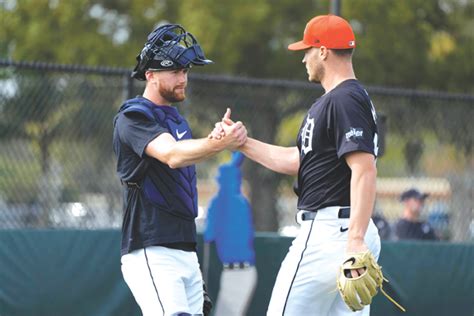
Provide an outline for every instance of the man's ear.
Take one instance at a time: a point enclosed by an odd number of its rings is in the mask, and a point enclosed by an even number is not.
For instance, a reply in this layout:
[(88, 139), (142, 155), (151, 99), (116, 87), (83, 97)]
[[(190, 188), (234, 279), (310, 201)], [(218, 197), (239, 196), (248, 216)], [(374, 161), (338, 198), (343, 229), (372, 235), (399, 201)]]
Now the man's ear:
[(324, 46), (321, 46), (319, 49), (319, 53), (322, 60), (326, 60), (328, 56), (329, 53), (329, 49)]
[(153, 71), (146, 71), (145, 73), (145, 77), (148, 82), (151, 82), (156, 81), (155, 74)]

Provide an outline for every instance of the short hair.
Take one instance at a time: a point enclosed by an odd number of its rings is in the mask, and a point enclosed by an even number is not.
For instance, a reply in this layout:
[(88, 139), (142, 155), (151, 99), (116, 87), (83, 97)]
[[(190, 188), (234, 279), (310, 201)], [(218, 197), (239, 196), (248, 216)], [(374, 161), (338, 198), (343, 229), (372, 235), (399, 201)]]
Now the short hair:
[(352, 57), (354, 50), (354, 48), (351, 48), (347, 49), (329, 49), (334, 52), (334, 54), (340, 57)]

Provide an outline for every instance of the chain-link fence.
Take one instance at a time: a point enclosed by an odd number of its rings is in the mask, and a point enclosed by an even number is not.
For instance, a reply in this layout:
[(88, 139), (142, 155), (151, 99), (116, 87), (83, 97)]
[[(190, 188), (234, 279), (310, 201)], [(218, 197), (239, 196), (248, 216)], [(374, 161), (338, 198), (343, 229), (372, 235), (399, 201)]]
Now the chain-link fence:
[[(121, 186), (115, 172), (115, 160), (112, 149), (112, 120), (121, 103), (127, 98), (141, 93), (145, 85), (129, 78), (129, 70), (68, 66), (34, 63), (20, 63), (0, 60), (0, 224), (0, 228), (45, 227), (97, 228), (120, 227), (122, 216)], [(381, 145), (383, 154), (378, 160), (378, 176), (376, 214), (384, 217), (389, 225), (393, 225), (403, 211), (398, 197), (404, 190), (413, 187), (430, 194), (421, 216), (434, 226), (442, 239), (461, 241), (473, 240), (473, 190), (474, 174), (473, 139), (474, 95), (465, 95), (386, 88), (369, 86), (368, 90), (379, 113), (379, 126), (385, 133)], [(287, 146), (294, 146), (298, 129), (307, 109), (322, 92), (321, 86), (302, 82), (278, 80), (267, 80), (191, 74), (188, 87), (186, 101), (178, 105), (179, 110), (188, 118), (195, 137), (205, 137), (229, 106), (233, 109), (232, 117), (245, 123), (251, 136), (264, 141)], [(258, 230), (291, 230), (294, 220), (296, 197), (292, 191), (293, 178), (277, 175), (247, 160), (244, 164), (244, 191), (251, 201)], [(228, 153), (223, 153), (198, 166), (198, 179), (199, 203), (204, 213), (209, 201), (217, 191), (215, 177), (218, 165), (230, 157)]]

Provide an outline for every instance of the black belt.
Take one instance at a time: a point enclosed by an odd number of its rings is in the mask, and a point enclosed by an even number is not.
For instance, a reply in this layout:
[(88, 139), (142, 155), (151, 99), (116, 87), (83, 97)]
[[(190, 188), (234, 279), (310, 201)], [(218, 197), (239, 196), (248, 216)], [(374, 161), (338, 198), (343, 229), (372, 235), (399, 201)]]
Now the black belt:
[(223, 264), (223, 268), (226, 270), (243, 269), (252, 266), (249, 262), (234, 262), (230, 263), (225, 263)]
[[(312, 220), (315, 218), (318, 211), (307, 211), (303, 213), (302, 212), (301, 218), (303, 221)], [(350, 218), (350, 207), (341, 207), (339, 210), (338, 214), (338, 218)]]

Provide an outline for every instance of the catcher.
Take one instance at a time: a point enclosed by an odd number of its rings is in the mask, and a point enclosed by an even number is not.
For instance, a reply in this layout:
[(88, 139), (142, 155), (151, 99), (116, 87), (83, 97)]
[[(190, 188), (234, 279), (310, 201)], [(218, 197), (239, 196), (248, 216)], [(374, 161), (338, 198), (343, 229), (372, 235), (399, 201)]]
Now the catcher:
[(193, 66), (203, 66), (212, 63), (205, 56), (195, 37), (178, 24), (166, 24), (158, 27), (149, 34), (148, 39), (137, 58), (137, 64), (131, 77), (146, 82), (143, 94), (127, 101), (122, 105), (114, 121), (113, 147), (117, 158), (117, 173), (123, 185), (123, 217), (121, 248), (121, 267), (123, 276), (144, 315), (208, 315), (210, 311), (210, 301), (204, 289), (196, 248), (197, 240), (195, 220), (198, 208), (195, 164), (212, 156), (225, 149), (234, 149), (244, 142), (247, 132), (242, 124), (236, 124), (226, 131), (226, 136), (219, 141), (193, 138), (189, 123), (172, 104), (185, 100), (189, 68)]

